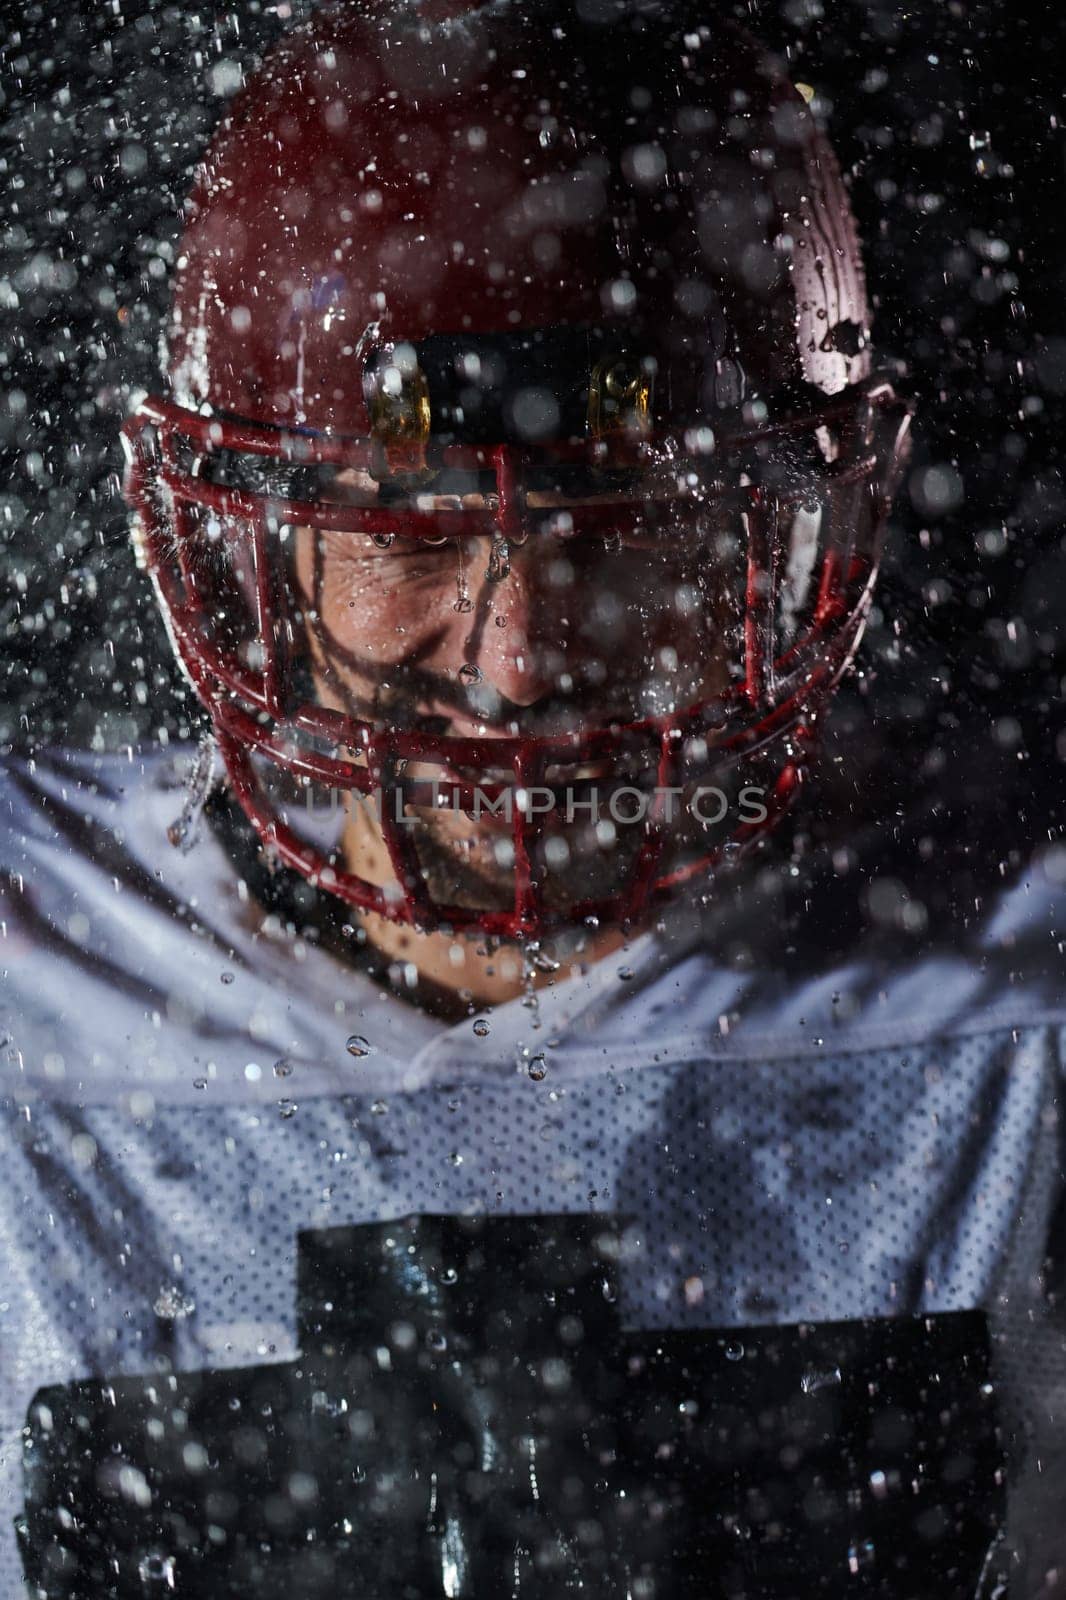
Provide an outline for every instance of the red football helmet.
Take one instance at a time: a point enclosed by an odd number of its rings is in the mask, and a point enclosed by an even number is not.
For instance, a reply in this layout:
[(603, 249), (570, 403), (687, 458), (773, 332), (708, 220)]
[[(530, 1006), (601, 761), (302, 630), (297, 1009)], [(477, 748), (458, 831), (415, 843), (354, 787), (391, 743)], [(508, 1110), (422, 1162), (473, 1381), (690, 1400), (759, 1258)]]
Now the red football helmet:
[[(833, 155), (802, 97), (736, 26), (688, 19), (686, 10), (592, 0), (551, 0), (526, 9), (497, 0), (482, 6), (332, 5), (282, 41), (236, 99), (200, 170), (177, 263), (166, 397), (147, 399), (127, 425), (128, 495), (177, 654), (211, 717), (235, 795), (272, 853), (349, 904), (412, 923), (535, 938), (552, 921), (628, 920), (767, 830), (796, 795), (813, 726), (858, 643), (876, 571), (883, 524), (904, 452), (909, 409), (872, 367), (865, 288), (853, 220)], [(441, 669), (447, 625), (381, 653), (379, 608), (350, 599), (343, 639), (323, 619), (318, 544), (336, 536), (367, 554), (376, 587), (415, 608), (430, 559), (458, 565), (452, 610), (465, 618), (461, 666)], [(490, 807), (512, 794), (506, 898), (435, 892), (415, 820), (448, 803), (472, 810), (478, 790)], [(609, 882), (559, 869), (568, 848), (549, 849), (551, 807), (527, 803), (568, 783), (622, 785), (649, 797)], [(540, 644), (555, 681), (492, 698), (493, 659), (482, 588), (533, 585), (546, 570), (565, 575), (567, 603)], [(377, 797), (385, 870), (365, 875), (304, 803), (308, 792)], [(684, 802), (709, 783), (730, 794), (759, 778), (763, 815), (694, 824)], [(338, 654), (353, 663), (340, 690), (328, 683)], [(297, 533), (314, 552), (301, 575)]]

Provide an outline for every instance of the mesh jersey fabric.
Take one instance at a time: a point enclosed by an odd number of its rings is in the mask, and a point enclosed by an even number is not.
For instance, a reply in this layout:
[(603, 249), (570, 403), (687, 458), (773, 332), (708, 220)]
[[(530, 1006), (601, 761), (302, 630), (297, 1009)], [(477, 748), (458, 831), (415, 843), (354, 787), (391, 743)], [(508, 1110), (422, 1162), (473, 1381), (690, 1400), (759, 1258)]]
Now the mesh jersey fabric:
[[(1041, 1279), (1061, 1173), (1060, 1097), (1066, 1004), (1054, 961), (1064, 906), (1055, 871), (1038, 861), (989, 908), (972, 951), (911, 955), (861, 948), (813, 974), (721, 963), (702, 923), (680, 915), (624, 952), (543, 993), (536, 1011), (517, 1000), (451, 1026), (417, 1010), (256, 907), (211, 836), (188, 855), (165, 848), (165, 831), (180, 803), (180, 758), (56, 756), (7, 765), (0, 794), (3, 1154), (0, 1163), (0, 1594), (18, 1593), (19, 1561), (10, 1532), (18, 1502), (21, 1429), (31, 1397), (42, 1385), (143, 1369), (161, 1353), (189, 1370), (292, 1357), (297, 1231), (430, 1214), (601, 1214), (625, 1219), (619, 1281), (622, 1323), (634, 1329), (748, 1327), (984, 1308), (993, 1322), (1014, 1434), (1031, 1436), (1014, 1493), (1056, 1498), (1056, 1405), (1066, 1377), (1066, 1352)], [(1041, 1548), (1039, 1529), (1024, 1582), (1034, 1594), (1056, 1555)]]

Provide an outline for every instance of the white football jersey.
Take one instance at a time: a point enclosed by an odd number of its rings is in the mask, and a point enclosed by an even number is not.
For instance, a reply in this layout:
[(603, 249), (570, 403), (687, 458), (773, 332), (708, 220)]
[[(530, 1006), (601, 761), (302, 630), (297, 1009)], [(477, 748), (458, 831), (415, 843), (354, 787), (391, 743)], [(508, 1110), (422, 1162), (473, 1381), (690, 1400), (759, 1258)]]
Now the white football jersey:
[[(1061, 1175), (1059, 1108), (1066, 1010), (1061, 955), (1066, 919), (1061, 856), (1039, 859), (987, 909), (966, 950), (913, 954), (878, 935), (829, 967), (784, 968), (755, 961), (720, 960), (708, 924), (682, 912), (581, 975), (451, 1025), (427, 1014), (257, 905), (209, 826), (187, 854), (168, 845), (189, 753), (95, 757), (69, 753), (9, 763), (0, 778), (0, 1027), (3, 1115), (0, 1125), (0, 1596), (18, 1593), (20, 1564), (12, 1528), (20, 1507), (22, 1433), (34, 1394), (49, 1386), (149, 1370), (161, 1354), (179, 1370), (235, 1368), (294, 1357), (297, 1234), (419, 1215), (599, 1215), (620, 1220), (619, 1317), (632, 1330), (746, 1329), (980, 1309), (1007, 1335), (1001, 1359), (1046, 1386), (1047, 1361), (1066, 1363), (1044, 1314), (1040, 1275)], [(1027, 1326), (1026, 1357), (1013, 1362), (1010, 1327)]]

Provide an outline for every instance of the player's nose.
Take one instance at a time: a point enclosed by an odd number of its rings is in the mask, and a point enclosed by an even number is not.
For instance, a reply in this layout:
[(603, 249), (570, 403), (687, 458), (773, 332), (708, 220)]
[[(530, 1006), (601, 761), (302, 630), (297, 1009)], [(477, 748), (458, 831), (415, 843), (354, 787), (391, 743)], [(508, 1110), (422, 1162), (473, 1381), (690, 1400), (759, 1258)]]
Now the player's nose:
[(511, 563), (508, 575), (490, 588), (477, 664), (486, 680), (514, 705), (529, 706), (557, 692), (560, 675), (565, 671), (565, 650), (569, 624), (547, 592), (524, 548)]

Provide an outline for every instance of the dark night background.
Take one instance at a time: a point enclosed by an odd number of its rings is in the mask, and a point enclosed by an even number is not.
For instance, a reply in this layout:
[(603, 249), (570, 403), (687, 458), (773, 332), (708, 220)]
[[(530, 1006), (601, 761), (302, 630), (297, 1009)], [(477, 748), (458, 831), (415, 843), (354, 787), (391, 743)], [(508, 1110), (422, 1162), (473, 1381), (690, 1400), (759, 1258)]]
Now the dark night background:
[[(997, 0), (760, 0), (721, 7), (789, 56), (792, 78), (812, 85), (854, 191), (883, 352), (907, 360), (919, 408), (915, 454), (895, 515), (886, 572), (861, 664), (833, 721), (811, 831), (847, 833), (896, 856), (874, 915), (919, 932), (937, 908), (958, 910), (978, 878), (999, 876), (1055, 833), (1064, 759), (1062, 612), (1066, 599), (1061, 438), (1066, 402), (1066, 158), (1061, 70), (1066, 28), (1052, 5), (1024, 16)], [(78, 0), (76, 4), (6, 7), (0, 223), (0, 455), (0, 742), (119, 745), (198, 730), (200, 715), (175, 670), (147, 586), (130, 557), (118, 484), (118, 427), (134, 393), (155, 385), (160, 327), (189, 174), (241, 73), (307, 6)]]

